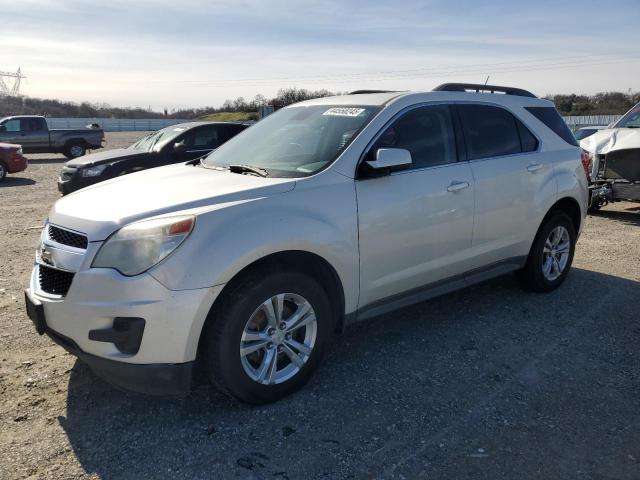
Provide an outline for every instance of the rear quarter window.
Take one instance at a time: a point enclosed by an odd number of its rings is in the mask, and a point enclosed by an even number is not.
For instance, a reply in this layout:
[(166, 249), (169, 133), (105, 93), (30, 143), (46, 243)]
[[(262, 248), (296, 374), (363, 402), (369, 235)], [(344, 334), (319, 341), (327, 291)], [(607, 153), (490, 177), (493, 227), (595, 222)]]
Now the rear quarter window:
[(571, 131), (558, 112), (555, 107), (525, 107), (525, 109), (543, 123), (566, 142), (571, 145), (577, 147), (578, 143)]

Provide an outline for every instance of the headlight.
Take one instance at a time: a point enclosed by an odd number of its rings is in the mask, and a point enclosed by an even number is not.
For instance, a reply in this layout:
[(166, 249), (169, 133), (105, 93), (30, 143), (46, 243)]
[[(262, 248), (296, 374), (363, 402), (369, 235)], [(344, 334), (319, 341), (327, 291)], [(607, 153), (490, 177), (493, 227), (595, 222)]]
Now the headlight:
[(151, 268), (172, 253), (188, 236), (192, 230), (195, 223), (195, 217), (191, 215), (185, 215), (137, 222), (125, 226), (108, 238), (97, 254), (91, 267), (114, 268), (124, 275), (129, 276), (137, 275)]
[(92, 167), (86, 168), (81, 168), (80, 171), (80, 175), (83, 177), (94, 177), (99, 175), (105, 170), (108, 165), (104, 164), (105, 165), (100, 165)]

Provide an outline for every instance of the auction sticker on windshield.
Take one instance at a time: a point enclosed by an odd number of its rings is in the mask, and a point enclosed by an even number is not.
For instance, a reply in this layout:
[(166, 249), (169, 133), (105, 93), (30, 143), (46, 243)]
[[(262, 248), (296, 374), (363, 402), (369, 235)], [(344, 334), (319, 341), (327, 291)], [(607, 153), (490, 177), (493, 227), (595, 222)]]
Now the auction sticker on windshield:
[(363, 108), (357, 108), (339, 107), (335, 107), (327, 110), (321, 115), (341, 116), (352, 117), (356, 117), (366, 110)]

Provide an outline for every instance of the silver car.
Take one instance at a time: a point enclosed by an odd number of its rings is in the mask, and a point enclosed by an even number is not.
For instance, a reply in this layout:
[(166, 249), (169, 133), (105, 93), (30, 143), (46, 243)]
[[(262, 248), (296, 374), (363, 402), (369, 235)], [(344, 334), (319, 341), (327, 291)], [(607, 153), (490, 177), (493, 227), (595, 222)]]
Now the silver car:
[(516, 272), (525, 286), (543, 293), (557, 288), (567, 277), (587, 207), (587, 181), (576, 142), (552, 104), (520, 89), (448, 83), (431, 92), (363, 92), (308, 101), (284, 108), (244, 131), (200, 161), (147, 170), (92, 186), (58, 200), (48, 215), (26, 297), (27, 311), (39, 330), (88, 363), (96, 373), (122, 388), (153, 394), (176, 394), (190, 389), (196, 371), (234, 397), (253, 404), (273, 401), (300, 388), (319, 364), (335, 333), (348, 325), (509, 272)]

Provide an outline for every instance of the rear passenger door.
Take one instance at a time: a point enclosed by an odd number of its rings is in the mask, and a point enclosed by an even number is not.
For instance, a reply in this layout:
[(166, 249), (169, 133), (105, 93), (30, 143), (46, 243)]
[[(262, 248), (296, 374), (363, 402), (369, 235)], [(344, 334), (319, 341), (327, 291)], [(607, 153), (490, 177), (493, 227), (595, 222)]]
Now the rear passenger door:
[(550, 181), (553, 165), (544, 161), (537, 152), (539, 144), (538, 140), (524, 124), (505, 108), (493, 105), (479, 104), (456, 104), (465, 142), (467, 155), (475, 183), (475, 215), (473, 237), (474, 268), (482, 267), (499, 262), (516, 263), (526, 256), (538, 225), (538, 202), (550, 198), (554, 193), (544, 193), (555, 185)]
[(360, 306), (365, 307), (373, 303), (466, 272), (471, 254), (471, 241), (473, 225), (474, 189), (469, 163), (458, 161), (451, 105), (426, 105), (410, 109), (384, 129), (365, 155), (364, 160), (374, 159), (378, 148), (397, 148), (409, 150), (414, 164), (409, 169), (393, 172), (386, 176), (372, 177), (360, 176), (356, 181), (358, 210), (360, 260)]

